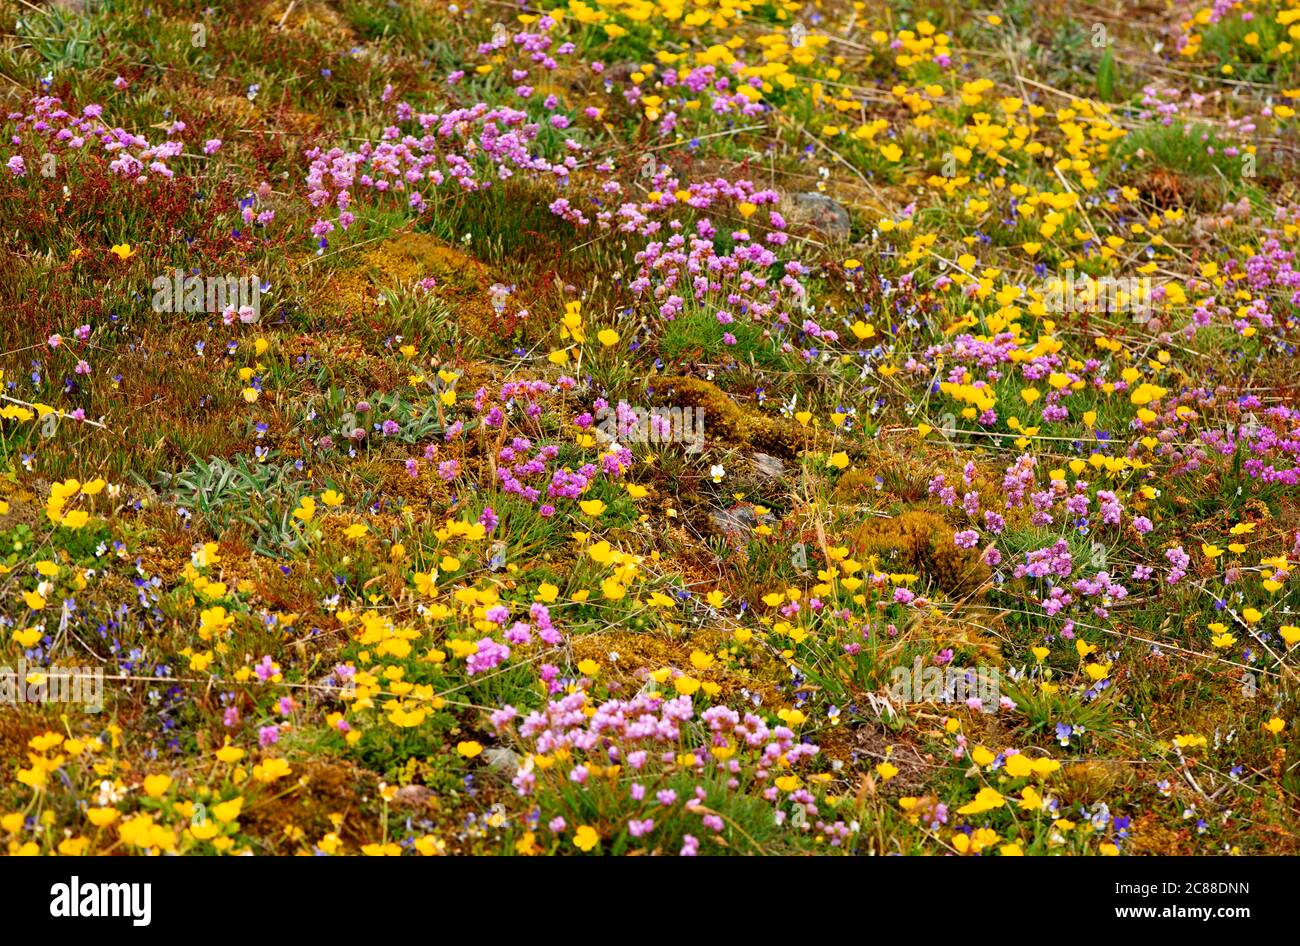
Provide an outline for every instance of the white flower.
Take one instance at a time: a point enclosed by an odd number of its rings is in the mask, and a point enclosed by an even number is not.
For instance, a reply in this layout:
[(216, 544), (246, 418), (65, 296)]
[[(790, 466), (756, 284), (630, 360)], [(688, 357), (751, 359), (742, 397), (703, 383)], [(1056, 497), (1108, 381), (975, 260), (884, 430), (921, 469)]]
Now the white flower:
[(714, 482), (717, 483), (721, 482), (725, 474), (725, 470), (722, 464), (713, 464), (710, 470), (710, 474)]

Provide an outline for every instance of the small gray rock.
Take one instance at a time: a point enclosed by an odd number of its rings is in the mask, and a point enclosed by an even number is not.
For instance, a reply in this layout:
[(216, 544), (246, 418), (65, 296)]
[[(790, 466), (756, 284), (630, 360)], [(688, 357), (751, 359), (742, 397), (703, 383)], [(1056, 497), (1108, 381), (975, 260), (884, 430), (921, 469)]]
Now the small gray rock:
[(756, 473), (763, 478), (774, 479), (781, 479), (785, 476), (784, 462), (780, 459), (764, 453), (754, 453), (752, 460)]
[(423, 808), (436, 794), (425, 786), (417, 784), (409, 784), (398, 789), (393, 798), (393, 804), (398, 807)]
[(483, 756), (492, 771), (516, 772), (524, 759), (516, 752), (506, 747), (489, 747), (484, 750)]
[(788, 198), (790, 220), (794, 225), (810, 227), (819, 231), (834, 240), (847, 241), (851, 233), (851, 218), (847, 209), (826, 195), (814, 192), (804, 192), (795, 194)]
[(747, 539), (749, 535), (757, 526), (761, 522), (770, 526), (776, 524), (776, 518), (768, 514), (758, 518), (751, 506), (741, 506), (728, 510), (711, 512), (710, 517), (719, 530), (730, 538)]

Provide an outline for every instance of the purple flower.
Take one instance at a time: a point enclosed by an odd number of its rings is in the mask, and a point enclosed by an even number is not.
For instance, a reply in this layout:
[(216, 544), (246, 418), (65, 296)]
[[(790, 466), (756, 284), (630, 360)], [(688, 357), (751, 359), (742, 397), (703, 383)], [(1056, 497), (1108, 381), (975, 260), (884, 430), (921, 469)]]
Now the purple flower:
[(474, 654), (470, 655), (467, 661), (467, 673), (471, 675), (493, 669), (509, 658), (511, 652), (509, 647), (499, 643), (488, 637), (483, 637), (478, 643), (478, 649)]

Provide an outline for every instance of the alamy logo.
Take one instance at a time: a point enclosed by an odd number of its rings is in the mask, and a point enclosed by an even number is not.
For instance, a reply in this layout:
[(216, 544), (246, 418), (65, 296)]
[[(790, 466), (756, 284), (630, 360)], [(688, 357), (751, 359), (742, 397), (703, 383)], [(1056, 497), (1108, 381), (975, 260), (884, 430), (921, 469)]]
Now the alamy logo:
[(6, 665), (0, 667), (0, 705), (59, 703), (81, 703), (87, 712), (98, 713), (103, 709), (103, 667), (56, 667), (45, 669), (29, 668), (25, 659), (19, 658), (16, 670)]
[(602, 407), (596, 412), (597, 431), (606, 442), (647, 443), (656, 444), (687, 443), (686, 453), (695, 454), (702, 452), (704, 444), (704, 412), (702, 408), (673, 406), (647, 408), (629, 405), (620, 401), (616, 407)]
[(1001, 697), (1000, 671), (995, 667), (922, 666), (922, 659), (918, 656), (911, 667), (897, 666), (891, 672), (890, 696), (900, 703), (923, 702), (953, 703), (960, 702), (989, 713), (997, 711)]
[(219, 276), (205, 277), (185, 274), (177, 268), (172, 275), (161, 275), (152, 282), (153, 296), (152, 305), (154, 312), (223, 314), (230, 323), (236, 316), (241, 322), (254, 323), (260, 320), (262, 286), (255, 276)]
[(1130, 312), (1135, 323), (1147, 322), (1152, 316), (1152, 282), (1148, 277), (1076, 276), (1071, 272), (1063, 279), (1054, 279), (1048, 284), (1044, 297), (1044, 304), (1048, 311), (1059, 314), (1083, 310), (1115, 313)]
[(51, 886), (50, 914), (54, 917), (131, 917), (134, 926), (143, 927), (151, 923), (151, 883), (95, 883), (81, 884), (78, 875), (72, 875), (70, 884), (58, 883)]

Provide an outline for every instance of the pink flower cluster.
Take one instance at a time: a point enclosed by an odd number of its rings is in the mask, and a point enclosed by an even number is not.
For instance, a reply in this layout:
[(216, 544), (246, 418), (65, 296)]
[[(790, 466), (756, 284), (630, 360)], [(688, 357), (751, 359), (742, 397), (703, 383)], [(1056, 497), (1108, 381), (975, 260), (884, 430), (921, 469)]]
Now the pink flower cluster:
[(487, 610), (485, 619), (503, 629), (501, 633), (507, 644), (486, 635), (477, 642), (477, 650), (467, 658), (467, 673), (471, 676), (494, 669), (508, 660), (512, 652), (511, 646), (522, 647), (533, 643), (534, 633), (546, 647), (555, 647), (562, 643), (562, 636), (554, 625), (548, 607), (534, 601), (529, 610), (530, 621), (516, 620), (512, 622), (509, 608), (501, 603)]
[[(152, 173), (168, 179), (175, 175), (166, 162), (182, 153), (183, 143), (178, 139), (153, 145), (145, 138), (118, 127), (112, 129), (100, 120), (104, 108), (96, 104), (86, 105), (79, 115), (64, 108), (61, 99), (54, 96), (43, 95), (32, 98), (28, 113), (12, 112), (6, 116), (16, 126), (9, 143), (34, 155), (51, 155), (57, 160), (80, 153), (89, 145), (97, 143), (104, 155), (110, 158), (109, 168), (115, 173), (141, 183)], [(21, 155), (14, 155), (5, 161), (10, 173), (16, 176), (24, 176), (29, 168)]]
[[(351, 206), (359, 192), (373, 200), (390, 193), (401, 196), (409, 207), (418, 213), (426, 210), (426, 193), (453, 181), (462, 191), (473, 192), (490, 186), (492, 179), (505, 180), (520, 170), (564, 180), (577, 163), (572, 153), (556, 164), (531, 153), (542, 126), (530, 120), (525, 111), (482, 104), (441, 113), (415, 113), (405, 101), (396, 106), (396, 122), (418, 125), (422, 134), (404, 134), (398, 124), (386, 127), (379, 142), (366, 142), (354, 152), (335, 147), (325, 152), (315, 148), (306, 153), (311, 162), (306, 179), (309, 202), (314, 209), (333, 205), (338, 226), (346, 231), (356, 219)], [(335, 222), (322, 215), (311, 227), (313, 235), (323, 240), (335, 229)], [(582, 150), (576, 142), (567, 142), (570, 152)]]
[[(777, 777), (789, 774), (820, 751), (814, 744), (798, 741), (789, 726), (771, 726), (753, 712), (740, 713), (726, 706), (712, 706), (697, 715), (690, 696), (668, 698), (644, 693), (627, 700), (611, 699), (594, 706), (587, 693), (580, 690), (549, 702), (544, 710), (532, 712), (516, 725), (518, 712), (508, 705), (490, 715), (491, 723), (500, 736), (513, 731), (529, 752), (512, 781), (520, 795), (533, 795), (543, 769), (535, 764), (533, 756), (561, 753), (569, 767), (553, 776), (583, 787), (592, 782), (593, 769), (610, 765), (624, 766), (633, 780), (625, 789), (634, 810), (626, 827), (632, 838), (647, 835), (675, 809), (698, 818), (706, 831), (717, 833), (725, 828), (724, 820), (705, 804), (709, 794), (703, 779), (712, 771), (731, 792), (757, 782), (763, 784), (762, 797), (776, 806), (786, 800), (813, 819), (820, 813), (814, 795), (796, 779), (794, 786), (778, 787)], [(646, 783), (664, 785), (663, 776), (671, 771), (699, 781), (687, 792), (680, 785), (651, 790)], [(552, 830), (564, 830), (564, 818), (552, 819)], [(777, 810), (778, 823), (785, 821), (786, 811)]]

